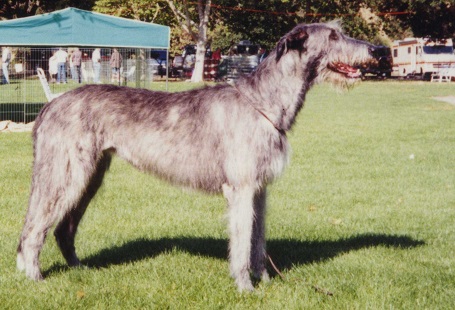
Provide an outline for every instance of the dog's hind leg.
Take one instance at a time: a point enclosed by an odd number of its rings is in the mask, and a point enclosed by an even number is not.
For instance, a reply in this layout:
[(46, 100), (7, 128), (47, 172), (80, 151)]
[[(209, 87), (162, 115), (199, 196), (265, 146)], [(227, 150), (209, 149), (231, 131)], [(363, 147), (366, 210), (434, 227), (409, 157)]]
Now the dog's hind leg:
[(254, 213), (253, 205), (254, 193), (254, 189), (249, 187), (244, 187), (236, 188), (225, 184), (223, 187), (223, 193), (228, 202), (229, 212), (230, 252), (230, 269), (231, 275), (235, 280), (239, 291), (247, 290), (250, 291), (254, 290), (250, 277), (249, 271), (250, 267), (251, 244)]
[(88, 205), (95, 195), (100, 187), (101, 187), (104, 176), (110, 165), (111, 159), (111, 155), (106, 152), (97, 164), (95, 173), (93, 174), (85, 191), (82, 197), (75, 207), (70, 210), (58, 224), (54, 232), (57, 243), (61, 251), (69, 266), (79, 266), (80, 262), (76, 254), (74, 245), (76, 232), (80, 221), (83, 216)]
[(65, 217), (81, 200), (89, 182), (95, 172), (97, 163), (101, 155), (96, 156), (96, 150), (80, 147), (81, 142), (57, 143), (46, 137), (38, 137), (35, 143), (35, 157), (32, 186), (28, 209), (17, 252), (17, 265), (19, 270), (25, 270), (27, 277), (36, 280), (42, 279), (39, 266), (39, 255), (48, 232), (55, 222)]
[(266, 198), (266, 189), (264, 188), (256, 193), (254, 197), (254, 217), (252, 237), (251, 244), (252, 242), (251, 257), (251, 267), (254, 277), (263, 281), (269, 281), (269, 276), (266, 269), (266, 250), (265, 227)]
[(50, 202), (44, 198), (36, 198), (40, 194), (35, 194), (36, 190), (32, 189), (30, 201), (34, 207), (30, 204), (25, 221), (17, 251), (17, 267), (20, 271), (25, 270), (27, 277), (28, 277), (34, 280), (41, 280), (42, 276), (39, 269), (39, 255), (48, 231), (53, 224), (55, 215), (49, 214), (48, 210)]

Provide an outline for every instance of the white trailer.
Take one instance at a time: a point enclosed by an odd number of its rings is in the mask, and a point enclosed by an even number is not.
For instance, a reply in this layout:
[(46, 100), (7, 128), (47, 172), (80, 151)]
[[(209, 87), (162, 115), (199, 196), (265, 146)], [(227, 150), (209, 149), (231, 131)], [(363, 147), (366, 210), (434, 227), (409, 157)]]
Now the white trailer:
[(440, 72), (442, 69), (455, 66), (455, 57), (452, 39), (438, 40), (434, 40), (422, 38), (408, 38), (404, 40), (394, 41), (392, 48), (393, 64), (393, 68), (392, 75), (398, 77), (419, 76), (426, 80), (430, 80), (431, 74)]

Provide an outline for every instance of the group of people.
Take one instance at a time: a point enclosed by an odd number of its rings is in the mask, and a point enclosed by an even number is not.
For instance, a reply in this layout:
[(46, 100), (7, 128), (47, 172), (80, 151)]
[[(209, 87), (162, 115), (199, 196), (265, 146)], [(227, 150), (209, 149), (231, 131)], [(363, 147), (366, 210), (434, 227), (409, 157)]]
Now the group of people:
[(63, 48), (59, 48), (51, 57), (49, 60), (49, 72), (53, 82), (56, 74), (58, 79), (56, 80), (58, 84), (63, 83), (67, 83), (67, 75), (66, 71), (68, 58), (69, 59), (72, 72), (72, 78), (79, 81), (81, 83), (81, 73), (82, 53), (77, 47), (70, 56)]
[[(60, 48), (53, 53), (49, 60), (49, 71), (52, 81), (56, 81), (58, 84), (63, 83), (67, 83), (67, 66), (69, 62), (69, 65), (72, 79), (82, 84), (82, 68), (81, 70), (83, 54), (81, 50), (76, 47), (69, 53), (62, 48)], [(110, 66), (112, 70), (111, 81), (114, 82), (120, 82), (120, 69), (122, 66), (123, 58), (116, 48), (114, 48), (110, 58)], [(94, 48), (91, 59), (93, 68), (93, 83), (101, 83), (101, 53), (100, 48)]]

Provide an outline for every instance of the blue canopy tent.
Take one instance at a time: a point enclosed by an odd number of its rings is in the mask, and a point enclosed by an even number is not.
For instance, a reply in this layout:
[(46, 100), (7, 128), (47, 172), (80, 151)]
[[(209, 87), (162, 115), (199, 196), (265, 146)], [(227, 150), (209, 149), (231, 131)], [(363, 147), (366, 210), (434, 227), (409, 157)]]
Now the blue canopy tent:
[(46, 14), (23, 18), (3, 21), (0, 22), (0, 45), (13, 46), (78, 46), (101, 47), (119, 47), (138, 48), (169, 49), (170, 35), (170, 28), (166, 26), (127, 19), (91, 12), (70, 7), (65, 9)]

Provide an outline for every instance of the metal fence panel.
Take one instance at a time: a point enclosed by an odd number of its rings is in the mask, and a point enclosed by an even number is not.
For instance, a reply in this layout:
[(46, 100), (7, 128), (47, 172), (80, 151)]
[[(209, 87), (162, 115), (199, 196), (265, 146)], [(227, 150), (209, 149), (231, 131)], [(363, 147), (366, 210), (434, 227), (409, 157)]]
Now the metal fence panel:
[[(41, 109), (47, 101), (43, 88), (37, 75), (37, 68), (43, 68), (52, 93), (61, 93), (78, 87), (84, 84), (94, 83), (94, 70), (91, 58), (94, 48), (80, 48), (83, 54), (81, 67), (82, 81), (80, 85), (77, 78), (77, 72), (72, 65), (71, 56), (76, 48), (65, 48), (69, 55), (65, 67), (66, 83), (57, 83), (57, 78), (52, 57), (58, 48), (45, 47), (41, 48), (14, 47), (10, 48), (12, 56), (11, 62), (8, 67), (9, 83), (0, 85), (0, 120), (10, 120), (16, 122), (29, 122), (34, 120)], [(117, 48), (123, 60), (119, 75), (114, 74), (110, 64), (112, 49), (102, 48), (101, 55), (100, 83), (105, 83), (152, 89), (152, 81), (160, 74), (166, 71), (166, 52), (147, 49)], [(0, 68), (0, 75), (3, 80), (4, 72)]]

